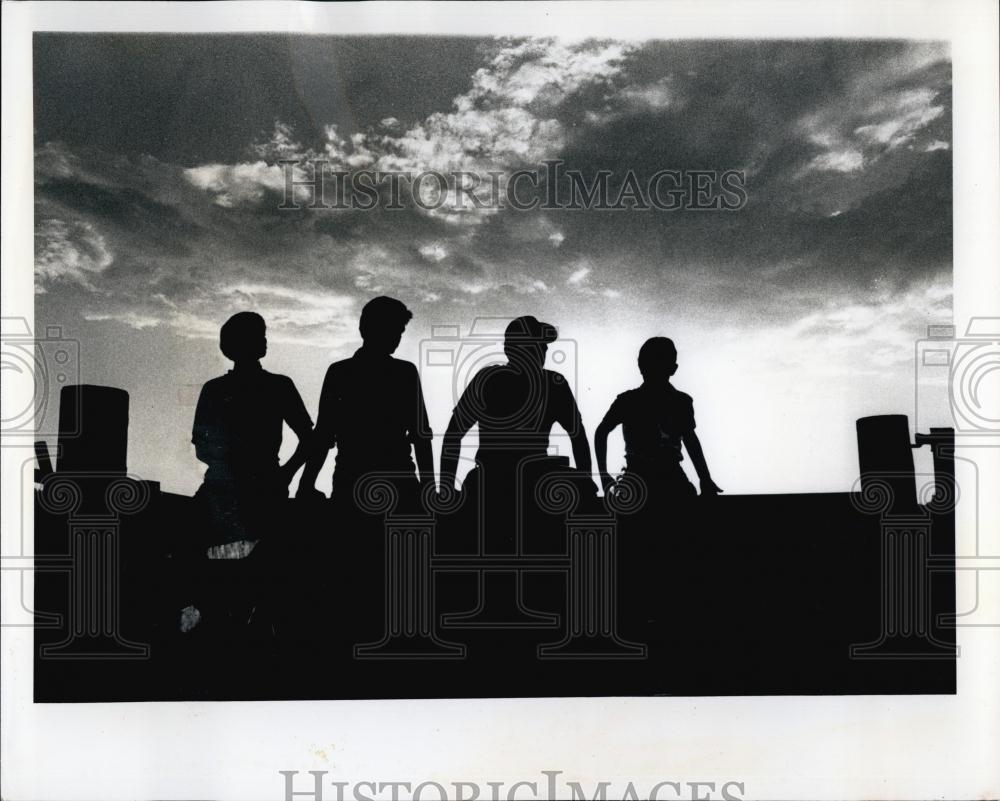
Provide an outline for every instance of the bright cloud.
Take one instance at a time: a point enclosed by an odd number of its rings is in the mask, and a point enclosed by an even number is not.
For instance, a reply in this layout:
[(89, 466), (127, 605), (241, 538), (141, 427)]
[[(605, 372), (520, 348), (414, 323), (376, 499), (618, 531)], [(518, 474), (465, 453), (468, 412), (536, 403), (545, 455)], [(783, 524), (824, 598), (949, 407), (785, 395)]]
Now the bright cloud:
[(911, 141), (917, 133), (943, 114), (945, 110), (944, 106), (933, 104), (937, 93), (925, 88), (901, 93), (878, 104), (875, 110), (888, 112), (891, 116), (882, 122), (860, 126), (853, 132), (863, 140), (883, 145), (890, 150)]
[(42, 292), (49, 283), (56, 281), (69, 281), (88, 286), (95, 275), (102, 272), (112, 264), (113, 256), (105, 240), (92, 224), (82, 221), (66, 221), (61, 219), (50, 218), (37, 221), (35, 231), (35, 265), (37, 284)]

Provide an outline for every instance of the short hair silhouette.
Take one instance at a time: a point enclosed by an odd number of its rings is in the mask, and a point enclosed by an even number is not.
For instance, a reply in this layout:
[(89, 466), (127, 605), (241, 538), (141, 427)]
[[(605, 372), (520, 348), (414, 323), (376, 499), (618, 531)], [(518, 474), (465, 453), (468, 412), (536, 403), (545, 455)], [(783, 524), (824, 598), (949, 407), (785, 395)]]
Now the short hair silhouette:
[(372, 337), (378, 338), (387, 334), (394, 334), (401, 333), (413, 316), (412, 312), (399, 300), (386, 296), (379, 296), (366, 303), (362, 310), (359, 324), (359, 328), (362, 338), (367, 340)]
[(223, 325), (220, 330), (220, 349), (227, 358), (235, 362), (250, 359), (258, 359), (266, 355), (266, 323), (262, 316), (254, 312), (240, 312), (230, 317)]
[(639, 369), (643, 376), (653, 375), (659, 372), (672, 371), (677, 365), (677, 350), (672, 340), (665, 337), (653, 337), (645, 341), (639, 350), (638, 359)]

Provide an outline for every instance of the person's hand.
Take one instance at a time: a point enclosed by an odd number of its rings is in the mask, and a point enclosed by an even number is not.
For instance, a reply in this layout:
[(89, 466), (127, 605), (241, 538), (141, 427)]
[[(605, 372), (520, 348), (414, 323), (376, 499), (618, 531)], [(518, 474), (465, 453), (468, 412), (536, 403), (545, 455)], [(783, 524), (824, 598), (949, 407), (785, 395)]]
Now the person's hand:
[(278, 478), (281, 486), (287, 488), (294, 477), (296, 470), (291, 469), (290, 464), (286, 462), (284, 465), (280, 465), (278, 469)]
[(312, 485), (308, 485), (308, 486), (300, 484), (296, 492), (295, 498), (298, 500), (312, 501), (327, 500), (326, 496)]
[(601, 482), (605, 495), (612, 490), (616, 483), (615, 479), (608, 473), (606, 472), (600, 474)]
[(450, 497), (455, 495), (458, 491), (456, 488), (456, 478), (454, 475), (448, 476), (442, 475), (437, 485), (437, 492), (440, 497)]
[(705, 479), (700, 482), (701, 494), (703, 496), (716, 496), (724, 491), (719, 487), (710, 479)]

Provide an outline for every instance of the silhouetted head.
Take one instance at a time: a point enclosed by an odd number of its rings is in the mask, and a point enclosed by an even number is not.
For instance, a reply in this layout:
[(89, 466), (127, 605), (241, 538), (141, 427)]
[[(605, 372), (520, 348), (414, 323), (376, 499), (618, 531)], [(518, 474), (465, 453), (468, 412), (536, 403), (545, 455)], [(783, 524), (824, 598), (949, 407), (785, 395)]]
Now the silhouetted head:
[(641, 346), (638, 356), (639, 369), (645, 380), (652, 380), (668, 378), (677, 371), (677, 350), (672, 340), (665, 337), (654, 337), (649, 339)]
[(220, 349), (226, 357), (236, 363), (255, 361), (263, 357), (267, 353), (266, 323), (260, 315), (254, 312), (239, 312), (228, 319), (220, 329)]
[(555, 341), (558, 335), (556, 328), (552, 324), (540, 322), (534, 316), (521, 316), (511, 321), (505, 330), (504, 351), (510, 363), (514, 365), (532, 367), (540, 369), (543, 367), (548, 344)]
[(363, 307), (359, 325), (359, 329), (366, 347), (387, 354), (393, 353), (398, 346), (406, 326), (413, 316), (411, 311), (400, 301), (386, 296), (380, 296), (371, 300)]

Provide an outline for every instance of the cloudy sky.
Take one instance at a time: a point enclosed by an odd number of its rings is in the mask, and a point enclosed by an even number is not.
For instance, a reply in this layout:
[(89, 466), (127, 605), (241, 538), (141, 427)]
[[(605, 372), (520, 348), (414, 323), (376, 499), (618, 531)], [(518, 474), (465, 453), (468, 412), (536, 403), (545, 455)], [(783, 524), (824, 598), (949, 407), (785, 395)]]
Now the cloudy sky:
[[(857, 475), (853, 420), (868, 413), (914, 413), (914, 344), (930, 324), (951, 322), (951, 66), (944, 44), (902, 42), (650, 42), (401, 37), (46, 35), (35, 36), (35, 249), (37, 326), (57, 325), (80, 342), (82, 379), (124, 387), (131, 393), (130, 469), (176, 491), (193, 492), (201, 477), (188, 437), (199, 385), (227, 368), (217, 349), (217, 327), (235, 310), (256, 309), (269, 321), (268, 369), (292, 376), (313, 413), (326, 364), (358, 347), (357, 316), (366, 299), (380, 293), (402, 298), (416, 313), (398, 355), (418, 361), (436, 325), (469, 328), (477, 317), (505, 318), (528, 312), (559, 326), (561, 369), (570, 378), (591, 432), (616, 394), (638, 383), (635, 350), (648, 335), (672, 335), (681, 353), (675, 384), (694, 396), (699, 429), (717, 483), (730, 492), (846, 491)], [(282, 158), (322, 157), (337, 169), (512, 171), (558, 157), (574, 169), (649, 176), (660, 170), (744, 170), (748, 202), (740, 212), (556, 210), (470, 212), (281, 210)], [(443, 432), (453, 400), (453, 376), (440, 366), (423, 370), (432, 426)]]

